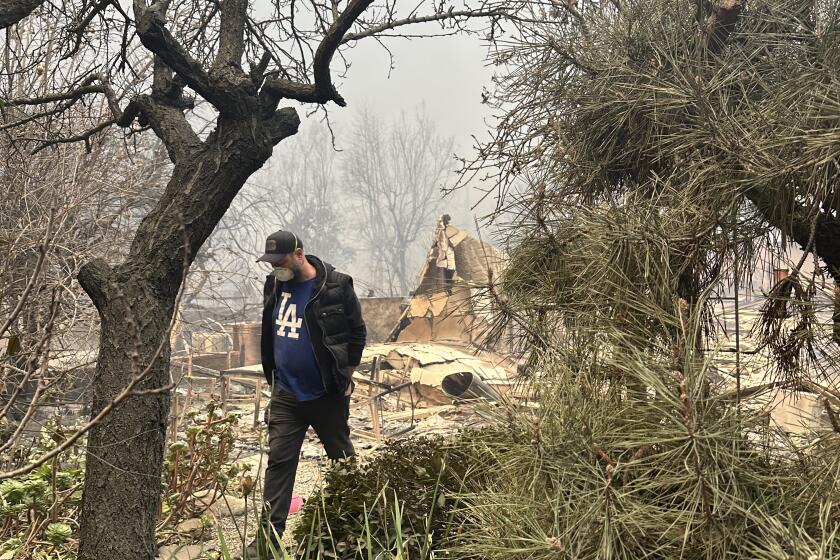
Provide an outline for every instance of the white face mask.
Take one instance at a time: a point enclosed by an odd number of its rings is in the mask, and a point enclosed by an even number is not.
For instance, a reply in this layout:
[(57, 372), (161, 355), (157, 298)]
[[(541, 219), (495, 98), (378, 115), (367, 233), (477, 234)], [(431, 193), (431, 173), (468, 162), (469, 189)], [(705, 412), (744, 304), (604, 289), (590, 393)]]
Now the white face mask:
[(278, 281), (285, 282), (291, 280), (294, 276), (294, 270), (287, 268), (282, 267), (273, 269), (273, 274)]

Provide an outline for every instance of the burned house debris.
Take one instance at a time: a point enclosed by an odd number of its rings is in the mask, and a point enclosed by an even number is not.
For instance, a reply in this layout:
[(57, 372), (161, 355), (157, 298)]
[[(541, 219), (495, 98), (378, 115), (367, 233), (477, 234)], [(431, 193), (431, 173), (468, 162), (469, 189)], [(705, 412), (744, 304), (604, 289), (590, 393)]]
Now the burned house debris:
[[(418, 289), (407, 298), (359, 298), (370, 334), (362, 362), (354, 376), (356, 386), (351, 407), (351, 425), (355, 437), (375, 441), (411, 432), (421, 432), (433, 424), (437, 433), (464, 424), (466, 414), (472, 415), (472, 403), (506, 399), (516, 382), (517, 360), (511, 353), (510, 339), (497, 335), (489, 337), (493, 309), (492, 302), (483, 293), (491, 275), (500, 273), (504, 256), (492, 246), (451, 225), (445, 214), (437, 222), (434, 238), (419, 276)], [(173, 360), (183, 377), (176, 392), (176, 408), (182, 411), (196, 398), (218, 397), (223, 408), (244, 407), (253, 411), (252, 419), (255, 426), (259, 424), (263, 407), (269, 395), (260, 364), (258, 323), (240, 323), (231, 325), (219, 325), (212, 331), (193, 333), (189, 347)]]
[(492, 274), (497, 278), (503, 267), (504, 257), (500, 251), (491, 245), (471, 236), (450, 224), (449, 216), (443, 214), (437, 222), (433, 242), (419, 276), (418, 286), (388, 338), (388, 342), (430, 342), (482, 348), (495, 345), (498, 341), (487, 340), (493, 310), (493, 301), (485, 294)]
[[(515, 332), (493, 332), (494, 303), (485, 290), (492, 277), (499, 277), (506, 259), (499, 250), (451, 224), (447, 214), (438, 219), (432, 241), (419, 275), (417, 288), (409, 297), (363, 297), (359, 299), (371, 333), (361, 363), (354, 376), (356, 384), (351, 422), (356, 437), (376, 441), (402, 434), (423, 431), (431, 418), (439, 432), (463, 423), (465, 413), (476, 421), (471, 403), (512, 399), (523, 402), (528, 396), (516, 374), (524, 356), (517, 349)], [(223, 408), (242, 405), (251, 410), (254, 424), (258, 424), (269, 394), (259, 362), (259, 324), (241, 323), (193, 334), (190, 351), (174, 359), (190, 388), (203, 383), (208, 391), (221, 399)], [(826, 423), (818, 395), (806, 390), (762, 388), (766, 353), (753, 353), (754, 340), (750, 336), (758, 312), (749, 296), (742, 302), (740, 325), (729, 324), (714, 357), (715, 367), (726, 377), (735, 377), (734, 330), (740, 329), (740, 364), (743, 389), (753, 387), (749, 405), (766, 409), (768, 420), (787, 433)], [(179, 387), (180, 409), (195, 389), (185, 389), (183, 382)], [(731, 301), (720, 312), (721, 317), (734, 317)]]

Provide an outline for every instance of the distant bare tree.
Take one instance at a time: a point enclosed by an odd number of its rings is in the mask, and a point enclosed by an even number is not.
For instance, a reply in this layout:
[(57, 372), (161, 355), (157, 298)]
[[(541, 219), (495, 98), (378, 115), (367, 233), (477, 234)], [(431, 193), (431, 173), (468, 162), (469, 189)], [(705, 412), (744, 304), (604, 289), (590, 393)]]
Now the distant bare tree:
[(334, 194), (341, 182), (337, 151), (331, 147), (332, 140), (327, 130), (314, 123), (287, 142), (283, 143), (268, 164), (249, 180), (196, 256), (188, 275), (181, 304), (187, 329), (198, 325), (188, 325), (190, 316), (221, 314), (229, 320), (255, 320), (253, 305), (259, 302), (265, 270), (254, 261), (254, 253), (263, 243), (267, 234), (282, 228), (296, 232), (305, 243), (307, 252), (327, 256), (331, 263), (344, 267), (352, 253), (345, 239), (345, 217), (340, 215), (339, 200)]
[[(261, 276), (264, 271), (258, 267), (253, 255), (255, 247), (259, 247), (263, 241), (265, 231), (271, 228), (272, 224), (266, 210), (272, 202), (267, 193), (251, 184), (241, 192), (197, 254), (186, 278), (180, 307), (182, 326), (189, 330), (208, 328), (205, 319), (232, 321), (256, 321), (254, 306), (259, 304), (262, 285)], [(190, 317), (200, 317), (199, 324), (190, 324)]]
[(358, 233), (372, 262), (371, 267), (374, 284), (391, 295), (408, 294), (416, 280), (416, 268), (410, 259), (425, 234), (431, 234), (437, 212), (441, 204), (441, 188), (453, 166), (453, 140), (439, 135), (432, 120), (420, 107), (411, 118), (403, 114), (399, 120), (386, 125), (371, 111), (365, 111), (358, 120), (344, 160), (346, 187), (351, 197), (355, 215), (360, 219)]
[(268, 198), (266, 209), (274, 229), (284, 228), (297, 233), (305, 243), (308, 252), (329, 257), (331, 263), (342, 266), (346, 265), (353, 253), (346, 239), (346, 217), (341, 215), (340, 198), (337, 194), (341, 181), (338, 153), (333, 147), (330, 135), (324, 126), (312, 123), (291, 141), (280, 148), (268, 167), (257, 174), (254, 179)]

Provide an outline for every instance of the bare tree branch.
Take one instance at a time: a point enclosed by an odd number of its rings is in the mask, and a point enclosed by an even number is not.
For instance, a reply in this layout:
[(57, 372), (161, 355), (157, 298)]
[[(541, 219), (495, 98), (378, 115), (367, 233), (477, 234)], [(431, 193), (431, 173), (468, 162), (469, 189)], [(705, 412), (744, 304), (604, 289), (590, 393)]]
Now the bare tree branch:
[(330, 63), (344, 36), (359, 16), (374, 0), (352, 0), (345, 10), (339, 15), (322, 40), (316, 52), (313, 65), (314, 85), (298, 83), (288, 80), (275, 78), (267, 80), (263, 89), (272, 95), (271, 104), (282, 98), (293, 99), (304, 102), (325, 103), (331, 100), (340, 106), (346, 106), (346, 102), (333, 86), (330, 74)]
[[(76, 87), (67, 91), (34, 97), (22, 97), (14, 98), (3, 101), (3, 105), (8, 106), (27, 106), (46, 104), (60, 101), (77, 100), (88, 94), (100, 93), (105, 95), (108, 102), (109, 108), (114, 116), (117, 117), (121, 114), (116, 96), (106, 76), (100, 73), (95, 73), (88, 76)], [(96, 85), (95, 82), (101, 82)]]
[(5, 106), (37, 105), (54, 102), (74, 99), (78, 99), (85, 95), (93, 93), (105, 93), (105, 88), (101, 85), (94, 85), (90, 84), (94, 79), (90, 78), (86, 81), (88, 83), (72, 90), (38, 97), (27, 97), (11, 99), (4, 102)]
[(81, 133), (67, 137), (54, 138), (43, 142), (31, 151), (31, 155), (34, 155), (46, 148), (52, 146), (59, 144), (65, 144), (83, 141), (87, 142), (92, 137), (98, 133), (103, 131), (117, 123), (117, 119), (108, 119)]
[(399, 27), (421, 23), (440, 21), (462, 18), (489, 17), (487, 18), (507, 16), (507, 12), (503, 9), (479, 10), (455, 10), (451, 8), (447, 11), (425, 16), (413, 16), (401, 19), (388, 21), (356, 33), (349, 33), (345, 35), (341, 42), (343, 44), (352, 41), (374, 36)]
[(18, 301), (18, 303), (0, 327), (0, 338), (4, 335), (9, 327), (16, 321), (26, 302), (28, 297), (36, 282), (41, 272), (51, 240), (52, 229), (54, 213), (48, 223), (42, 244), (39, 247), (39, 255), (32, 273)]
[(248, 114), (248, 107), (246, 97), (249, 92), (244, 87), (246, 80), (233, 87), (220, 84), (207, 73), (200, 62), (194, 59), (169, 31), (165, 26), (165, 7), (157, 3), (147, 7), (143, 0), (135, 0), (134, 5), (138, 35), (143, 45), (160, 58), (183, 79), (185, 83), (213, 105), (222, 114), (233, 116), (243, 116)]

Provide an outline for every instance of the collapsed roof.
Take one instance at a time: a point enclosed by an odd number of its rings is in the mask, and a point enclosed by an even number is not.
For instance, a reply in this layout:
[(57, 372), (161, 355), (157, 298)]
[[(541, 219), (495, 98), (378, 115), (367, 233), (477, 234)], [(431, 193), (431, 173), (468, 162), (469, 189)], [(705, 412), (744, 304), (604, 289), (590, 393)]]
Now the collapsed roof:
[(388, 338), (388, 342), (435, 342), (482, 347), (490, 344), (488, 337), (494, 309), (493, 302), (486, 290), (492, 276), (497, 278), (503, 267), (503, 254), (494, 247), (449, 224), (449, 215), (442, 215), (437, 222), (433, 241), (420, 274), (418, 287), (395, 327)]

